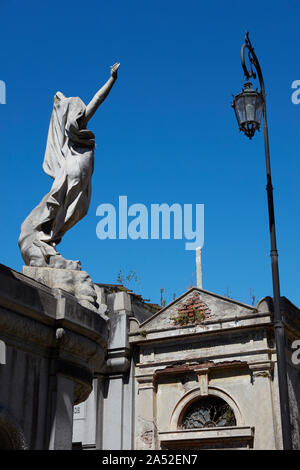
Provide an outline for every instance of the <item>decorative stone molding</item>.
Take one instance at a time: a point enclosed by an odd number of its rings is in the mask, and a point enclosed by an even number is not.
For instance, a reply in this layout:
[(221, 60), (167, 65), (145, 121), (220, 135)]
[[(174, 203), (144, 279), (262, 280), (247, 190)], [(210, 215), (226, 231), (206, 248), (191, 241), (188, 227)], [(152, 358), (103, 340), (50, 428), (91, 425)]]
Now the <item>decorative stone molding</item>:
[(208, 395), (208, 374), (209, 368), (194, 368), (196, 374), (197, 374), (199, 385), (201, 396), (205, 396)]
[[(171, 415), (169, 427), (170, 431), (174, 431), (178, 430), (180, 426), (181, 420), (186, 410), (193, 402), (202, 397), (201, 391), (198, 387), (185, 393), (177, 403)], [(244, 425), (244, 421), (240, 410), (237, 404), (233, 398), (225, 391), (213, 386), (208, 386), (208, 391), (207, 395), (213, 395), (218, 397), (224, 400), (232, 409), (234, 413), (237, 425), (240, 426)]]
[(130, 367), (130, 361), (127, 357), (123, 356), (117, 357), (109, 357), (109, 355), (105, 362), (101, 368), (101, 374), (113, 374), (122, 374), (128, 371)]
[(155, 386), (154, 375), (152, 374), (145, 374), (143, 375), (138, 375), (137, 374), (136, 379), (138, 383), (138, 390), (145, 390), (150, 389), (155, 390), (156, 387)]
[(51, 288), (58, 288), (66, 291), (75, 296), (80, 304), (85, 307), (93, 310), (97, 310), (97, 294), (91, 279), (86, 271), (67, 269), (61, 269), (42, 267), (23, 266), (22, 273)]
[(18, 423), (10, 412), (6, 409), (0, 405), (0, 439), (5, 447), (5, 450), (26, 450), (27, 446), (24, 435)]
[(249, 367), (251, 375), (251, 383), (253, 384), (256, 379), (259, 378), (267, 378), (271, 380), (273, 379), (274, 366), (274, 362), (265, 362), (263, 363), (252, 363), (254, 364), (249, 363)]
[(248, 368), (248, 363), (245, 361), (228, 361), (216, 362), (212, 361), (201, 363), (199, 360), (194, 362), (186, 362), (185, 364), (175, 365), (171, 367), (166, 367), (161, 369), (157, 369), (154, 374), (154, 381), (157, 381), (161, 376), (170, 375), (185, 375), (189, 373), (194, 373), (198, 375), (204, 374), (208, 374), (210, 370), (225, 369), (232, 369), (237, 368), (244, 367)]
[(8, 337), (17, 338), (28, 345), (34, 346), (38, 345), (44, 348), (48, 348), (54, 345), (55, 341), (55, 330), (53, 330), (44, 324), (35, 320), (11, 311), (5, 310), (0, 306), (0, 328), (1, 334)]
[(102, 364), (104, 360), (104, 356), (105, 352), (97, 343), (83, 336), (63, 328), (58, 328), (56, 331), (56, 335), (57, 345), (60, 354), (60, 356), (62, 352), (75, 358), (80, 363), (94, 367), (96, 371), (100, 369)]
[(75, 381), (74, 392), (74, 405), (80, 404), (81, 403), (85, 401), (89, 396), (92, 390), (92, 386), (77, 380)]
[(124, 374), (130, 369), (130, 350), (128, 341), (129, 319), (130, 315), (132, 315), (131, 308), (131, 297), (125, 292), (116, 292), (107, 296), (110, 313), (108, 345), (106, 359), (101, 369), (101, 374), (106, 374), (113, 376), (116, 374)]
[(225, 448), (229, 446), (229, 448), (251, 448), (252, 446), (254, 435), (254, 428), (247, 426), (234, 426), (236, 427), (212, 428), (204, 428), (196, 430), (180, 430), (164, 432), (159, 432), (159, 436), (160, 444), (162, 449), (199, 449), (204, 448), (206, 449)]

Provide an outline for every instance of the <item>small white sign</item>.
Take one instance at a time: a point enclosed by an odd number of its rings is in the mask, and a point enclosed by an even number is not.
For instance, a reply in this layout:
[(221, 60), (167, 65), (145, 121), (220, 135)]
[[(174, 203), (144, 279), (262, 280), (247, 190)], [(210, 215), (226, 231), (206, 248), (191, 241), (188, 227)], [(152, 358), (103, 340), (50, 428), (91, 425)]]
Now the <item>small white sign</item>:
[(4, 341), (0, 340), (0, 364), (6, 364), (6, 345)]
[(73, 414), (73, 418), (76, 419), (85, 419), (86, 415), (86, 408), (85, 403), (80, 403), (82, 404), (76, 405), (74, 407)]

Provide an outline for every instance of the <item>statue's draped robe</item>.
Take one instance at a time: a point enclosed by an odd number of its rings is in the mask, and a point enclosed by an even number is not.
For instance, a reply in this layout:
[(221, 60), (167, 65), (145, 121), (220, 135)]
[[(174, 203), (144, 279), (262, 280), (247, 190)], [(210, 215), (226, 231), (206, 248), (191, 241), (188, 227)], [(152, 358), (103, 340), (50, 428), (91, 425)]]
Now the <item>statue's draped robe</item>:
[(22, 224), (19, 242), (22, 255), (26, 264), (44, 266), (48, 265), (50, 257), (58, 255), (55, 247), (60, 241), (65, 232), (85, 216), (89, 207), (91, 195), (91, 180), (94, 163), (94, 133), (85, 129), (85, 104), (77, 97), (66, 98), (62, 93), (58, 92), (55, 96), (53, 110), (50, 122), (46, 150), (43, 165), (44, 171), (54, 179), (50, 192), (44, 197), (40, 203), (29, 215)]

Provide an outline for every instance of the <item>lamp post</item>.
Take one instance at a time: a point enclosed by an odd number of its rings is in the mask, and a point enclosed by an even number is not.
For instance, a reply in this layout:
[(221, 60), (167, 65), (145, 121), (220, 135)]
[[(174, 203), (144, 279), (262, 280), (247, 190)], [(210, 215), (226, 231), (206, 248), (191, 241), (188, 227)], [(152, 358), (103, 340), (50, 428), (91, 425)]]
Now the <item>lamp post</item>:
[[(261, 116), (263, 115), (263, 120), (267, 184), (266, 188), (267, 192), (271, 249), (271, 258), (273, 291), (274, 326), (277, 356), (278, 377), (283, 444), (285, 450), (292, 449), (289, 398), (288, 391), (287, 370), (285, 352), (285, 341), (284, 326), (281, 313), (280, 304), (280, 291), (278, 261), (278, 254), (276, 244), (275, 222), (273, 198), (273, 189), (271, 175), (268, 130), (267, 124), (265, 90), (264, 82), (260, 66), (247, 32), (245, 38), (245, 42), (241, 49), (241, 60), (242, 66), (246, 80), (243, 91), (239, 95), (235, 96), (232, 105), (234, 109), (240, 130), (244, 132), (251, 140), (255, 133), (260, 127)], [(252, 89), (250, 78), (256, 79), (256, 72), (258, 77), (261, 89), (259, 92)], [(245, 61), (245, 50), (248, 49), (248, 56), (250, 64), (249, 71), (246, 66)]]

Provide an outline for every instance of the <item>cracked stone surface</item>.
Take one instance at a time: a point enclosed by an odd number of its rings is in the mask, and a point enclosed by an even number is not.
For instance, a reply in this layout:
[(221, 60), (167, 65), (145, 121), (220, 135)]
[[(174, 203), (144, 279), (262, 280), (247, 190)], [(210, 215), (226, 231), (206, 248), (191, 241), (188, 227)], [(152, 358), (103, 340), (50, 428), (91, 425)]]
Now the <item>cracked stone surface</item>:
[[(85, 307), (98, 312), (97, 293), (91, 278), (86, 271), (81, 271), (64, 269), (60, 269), (41, 267), (24, 266), (22, 270), (23, 274), (51, 288), (59, 288), (75, 296), (80, 304)], [(101, 305), (101, 313), (104, 313), (104, 309)]]

